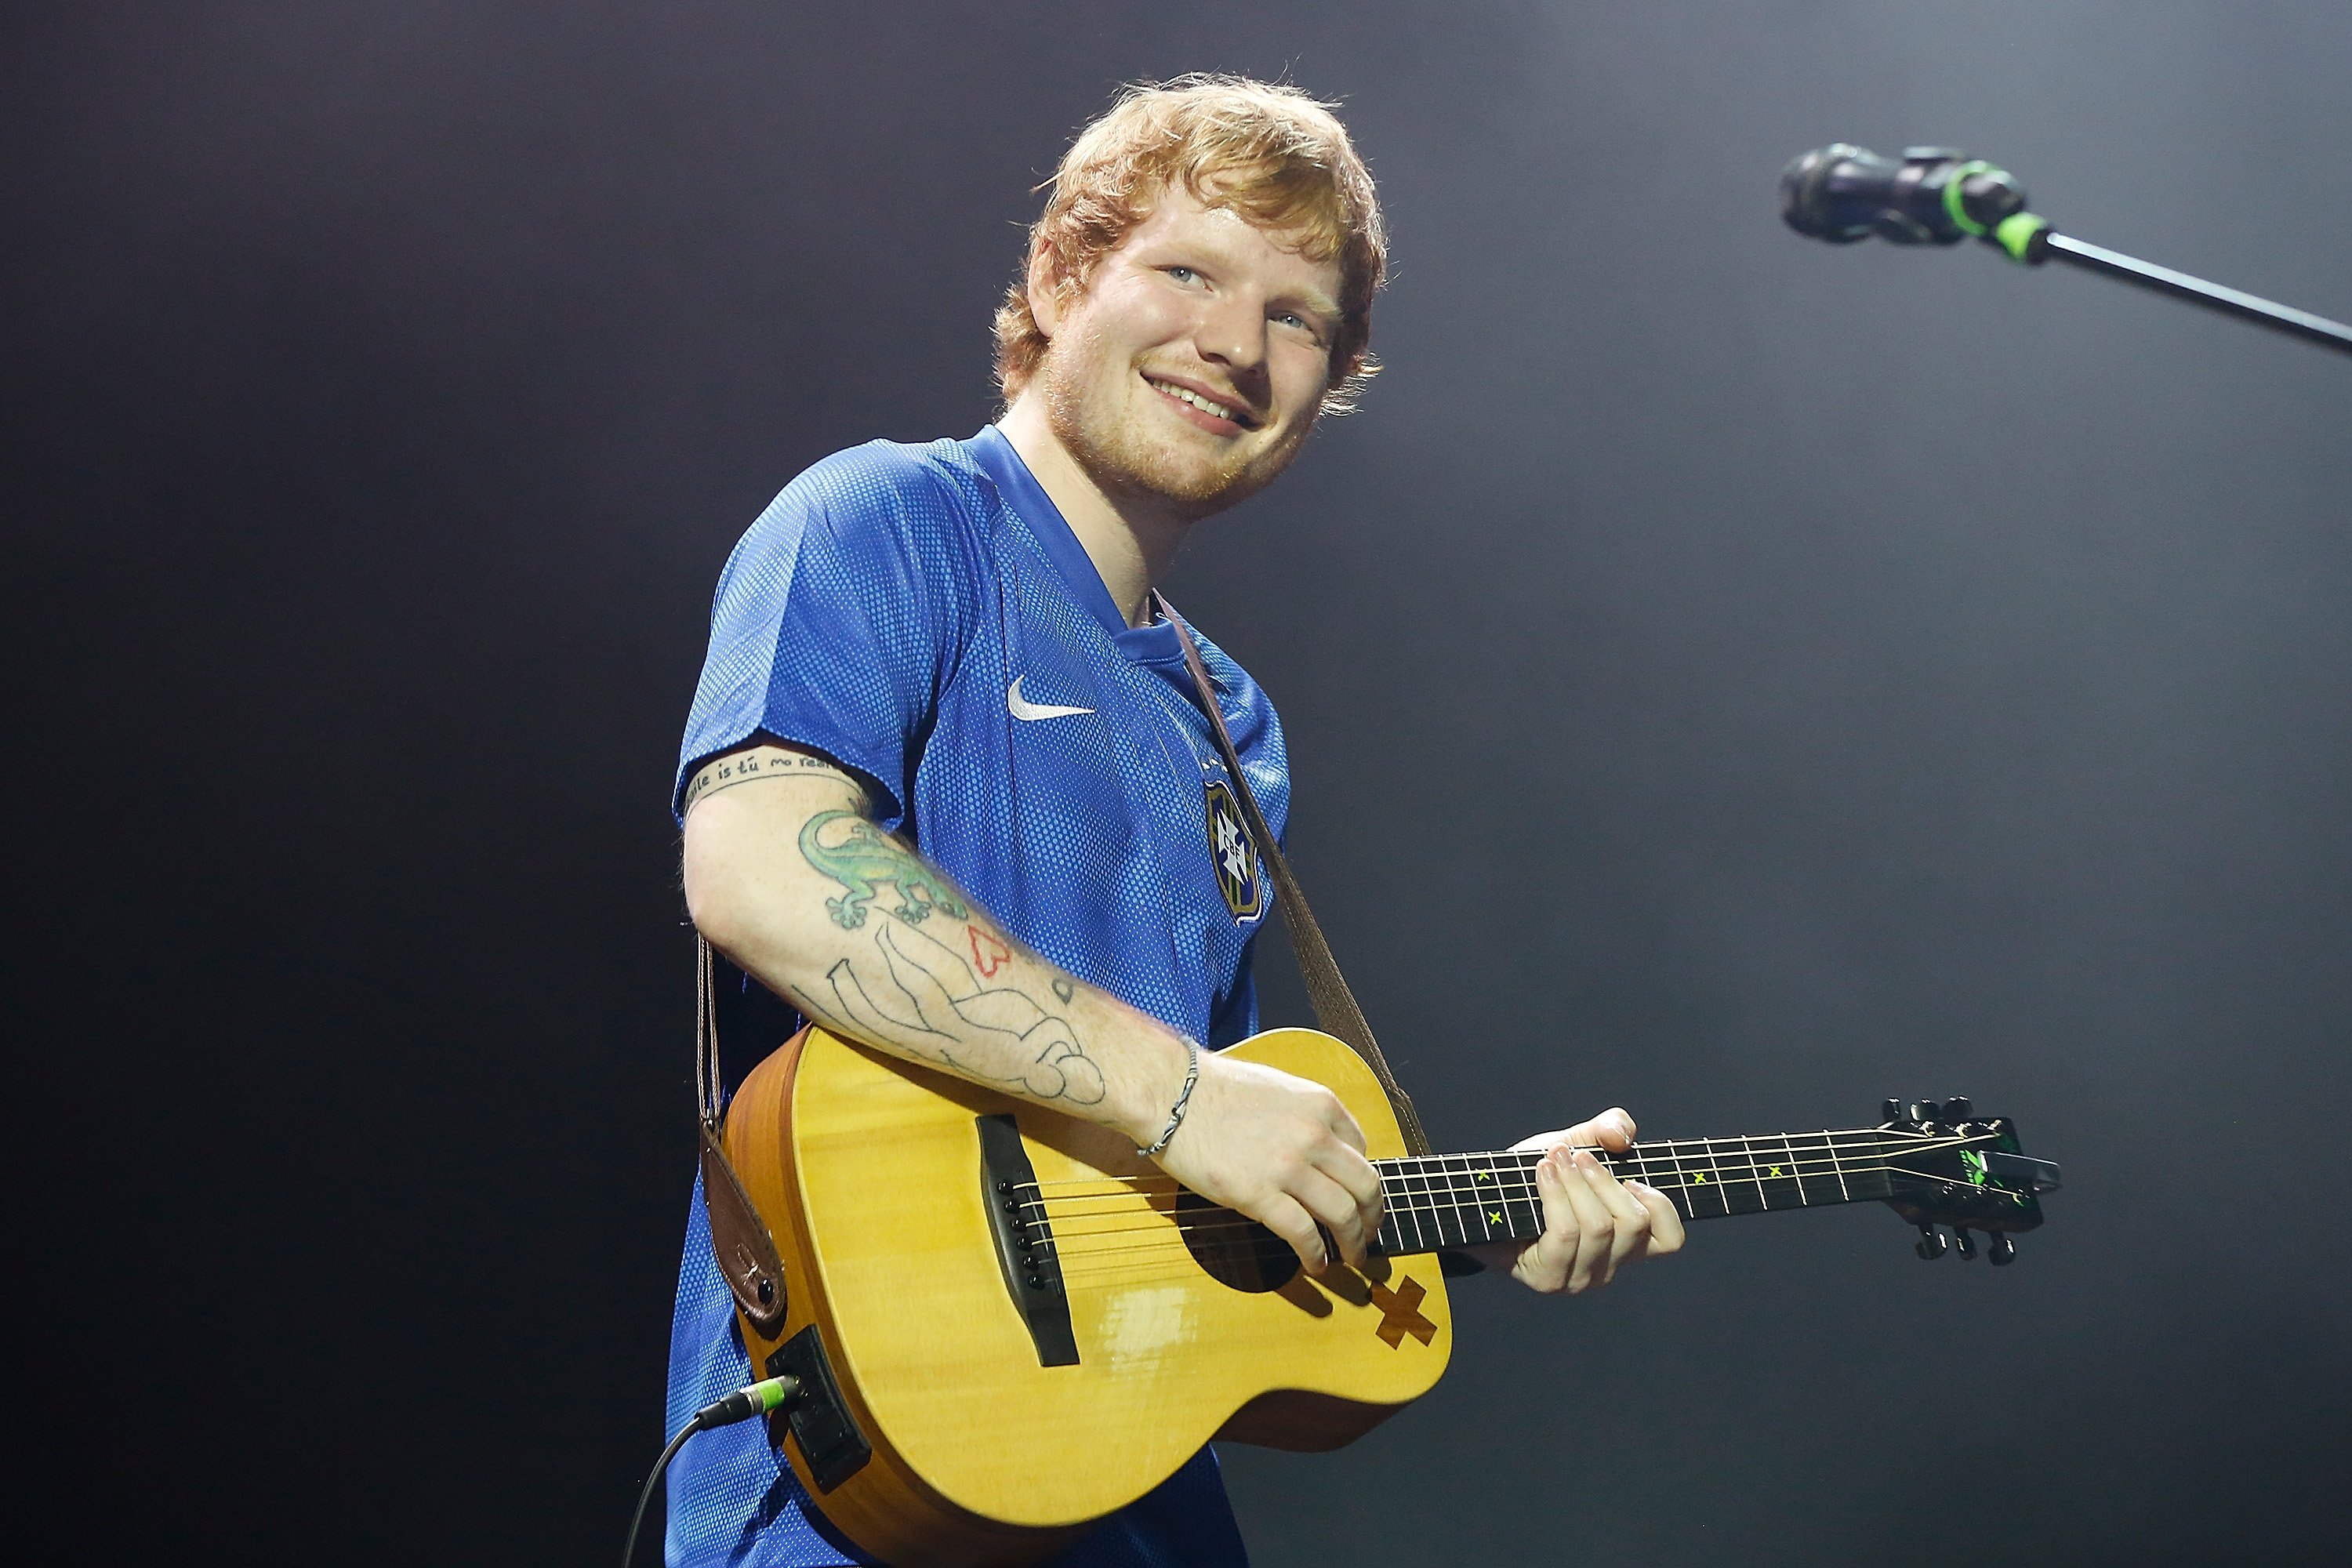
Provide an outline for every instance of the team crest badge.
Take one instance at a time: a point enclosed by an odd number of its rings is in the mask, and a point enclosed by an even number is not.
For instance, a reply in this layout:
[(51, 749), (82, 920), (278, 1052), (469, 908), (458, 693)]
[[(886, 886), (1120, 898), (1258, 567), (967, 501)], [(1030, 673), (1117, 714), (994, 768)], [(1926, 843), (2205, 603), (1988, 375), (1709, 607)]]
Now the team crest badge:
[(1264, 910), (1264, 892), (1256, 852), (1232, 787), (1223, 779), (1211, 779), (1205, 783), (1206, 829), (1218, 884), (1232, 914), (1239, 921), (1255, 920)]

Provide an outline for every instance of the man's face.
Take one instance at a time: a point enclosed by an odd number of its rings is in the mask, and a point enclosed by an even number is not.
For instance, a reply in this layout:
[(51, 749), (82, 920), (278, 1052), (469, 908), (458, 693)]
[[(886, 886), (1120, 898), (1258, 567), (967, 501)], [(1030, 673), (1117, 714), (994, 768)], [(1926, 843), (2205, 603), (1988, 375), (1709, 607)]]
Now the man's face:
[(1031, 298), (1050, 344), (1035, 374), (1055, 437), (1106, 493), (1152, 500), (1194, 520), (1232, 506), (1267, 484), (1286, 467), (1313, 425), (1328, 386), (1332, 337), (1339, 324), (1338, 261), (1314, 261), (1232, 211), (1207, 205), (1174, 186), (1114, 251), (1103, 258), (1083, 292), (1054, 297), (1033, 268)]

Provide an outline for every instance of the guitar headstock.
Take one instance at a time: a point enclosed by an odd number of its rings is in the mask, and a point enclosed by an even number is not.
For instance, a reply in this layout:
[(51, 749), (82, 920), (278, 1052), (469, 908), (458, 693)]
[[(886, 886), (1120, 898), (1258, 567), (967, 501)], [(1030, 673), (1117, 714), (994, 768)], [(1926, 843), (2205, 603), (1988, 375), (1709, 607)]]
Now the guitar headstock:
[[(1888, 1205), (1921, 1230), (1914, 1253), (1931, 1262), (1955, 1245), (1964, 1261), (1977, 1256), (1971, 1229), (1987, 1233), (1990, 1262), (2002, 1266), (2015, 1258), (2013, 1233), (2035, 1228), (2043, 1222), (2039, 1194), (2059, 1189), (2059, 1168), (2053, 1163), (2023, 1156), (2011, 1119), (1978, 1116), (1967, 1098), (1959, 1097), (1945, 1101), (1885, 1101), (1880, 1131), (1887, 1135), (1886, 1160), (1891, 1194)], [(1949, 1241), (1935, 1227), (1948, 1226), (1954, 1234)]]

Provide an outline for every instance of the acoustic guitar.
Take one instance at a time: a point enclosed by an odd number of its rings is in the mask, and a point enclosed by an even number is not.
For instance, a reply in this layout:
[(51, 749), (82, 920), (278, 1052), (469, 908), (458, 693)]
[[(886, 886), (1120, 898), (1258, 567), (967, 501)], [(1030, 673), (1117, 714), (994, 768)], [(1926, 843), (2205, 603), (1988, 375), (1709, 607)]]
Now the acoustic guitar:
[[(911, 1567), (1028, 1563), (1159, 1484), (1212, 1438), (1309, 1451), (1342, 1447), (1431, 1388), (1448, 1364), (1453, 1324), (1439, 1256), (1444, 1250), (1541, 1234), (1532, 1152), (1405, 1156), (1395, 1116), (1367, 1066), (1339, 1040), (1307, 1029), (1272, 1030), (1230, 1052), (1326, 1084), (1357, 1117), (1383, 1184), (1385, 1217), (1367, 1271), (1335, 1265), (1318, 1280), (1272, 1232), (1181, 1188), (1115, 1134), (809, 1028), (753, 1070), (729, 1110), (724, 1147), (781, 1255), (782, 1310), (738, 1316), (754, 1367), (798, 1378), (796, 1394), (770, 1418), (792, 1465), (827, 1518), (874, 1557)], [(1965, 1258), (1981, 1230), (1994, 1264), (2013, 1256), (2012, 1235), (2042, 1223), (2038, 1194), (2057, 1187), (2055, 1166), (2021, 1156), (2011, 1123), (1956, 1101), (1888, 1106), (1882, 1125), (1856, 1130), (1642, 1142), (1606, 1163), (1666, 1194), (1687, 1220), (1882, 1199), (1922, 1228), (1921, 1257), (1940, 1256), (1950, 1226)]]

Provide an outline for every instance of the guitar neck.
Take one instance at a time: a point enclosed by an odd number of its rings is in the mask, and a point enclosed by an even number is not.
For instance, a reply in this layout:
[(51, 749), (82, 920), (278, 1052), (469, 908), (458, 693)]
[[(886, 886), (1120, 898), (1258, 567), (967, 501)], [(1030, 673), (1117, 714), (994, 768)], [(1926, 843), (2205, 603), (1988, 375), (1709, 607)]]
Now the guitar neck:
[[(1920, 1140), (1885, 1128), (1638, 1142), (1622, 1153), (1590, 1151), (1622, 1179), (1641, 1182), (1667, 1196), (1685, 1221), (1888, 1198), (1890, 1165)], [(1381, 1176), (1385, 1211), (1379, 1248), (1391, 1255), (1407, 1255), (1506, 1240), (1532, 1240), (1541, 1234), (1544, 1218), (1535, 1173), (1540, 1151), (1512, 1151), (1384, 1159), (1374, 1163)]]

